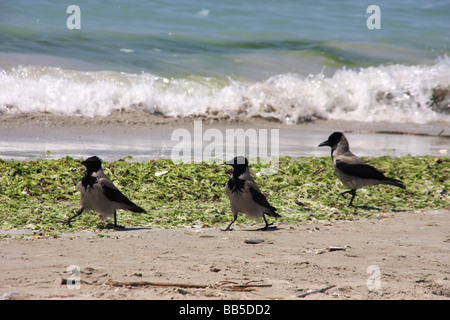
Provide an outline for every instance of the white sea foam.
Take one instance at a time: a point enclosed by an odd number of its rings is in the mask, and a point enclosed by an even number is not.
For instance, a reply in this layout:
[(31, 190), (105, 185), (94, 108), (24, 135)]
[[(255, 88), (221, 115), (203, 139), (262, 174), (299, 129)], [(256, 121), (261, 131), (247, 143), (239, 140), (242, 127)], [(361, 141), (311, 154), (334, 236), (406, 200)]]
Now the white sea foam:
[(422, 123), (437, 121), (450, 122), (450, 58), (444, 57), (432, 65), (409, 66), (399, 65), (372, 67), (356, 70), (340, 69), (331, 78), (320, 74), (305, 77), (295, 74), (282, 74), (260, 82), (247, 82), (196, 76), (166, 78), (147, 73), (134, 74), (105, 71), (84, 72), (50, 67), (20, 66), (0, 71), (0, 113), (25, 113), (42, 112), (67, 115), (106, 116), (117, 110), (141, 110), (173, 117), (196, 115), (221, 118), (267, 117), (274, 118), (284, 123), (296, 123), (318, 118), (338, 120), (375, 121)]

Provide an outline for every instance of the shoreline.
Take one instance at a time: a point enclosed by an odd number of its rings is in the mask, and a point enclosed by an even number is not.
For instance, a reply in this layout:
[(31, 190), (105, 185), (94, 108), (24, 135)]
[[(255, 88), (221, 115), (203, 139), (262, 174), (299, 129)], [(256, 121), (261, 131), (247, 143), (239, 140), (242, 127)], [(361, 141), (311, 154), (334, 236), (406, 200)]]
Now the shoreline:
[[(329, 150), (316, 147), (334, 131), (343, 131), (349, 139), (353, 152), (360, 156), (392, 156), (421, 155), (448, 156), (449, 132), (447, 123), (413, 124), (383, 123), (371, 123), (319, 120), (293, 125), (283, 124), (269, 119), (255, 118), (238, 120), (220, 119), (206, 119), (201, 117), (175, 118), (151, 114), (141, 111), (117, 112), (107, 117), (91, 118), (80, 116), (61, 116), (49, 114), (0, 114), (0, 158), (21, 160), (44, 159), (53, 159), (65, 157), (83, 158), (95, 154), (103, 157), (105, 161), (111, 161), (131, 156), (133, 161), (145, 161), (163, 158), (170, 158), (172, 149), (179, 141), (171, 141), (171, 135), (177, 129), (187, 129), (194, 140), (194, 121), (201, 121), (203, 133), (210, 128), (217, 129), (225, 135), (227, 129), (256, 129), (279, 130), (279, 156), (301, 157), (306, 156), (329, 156)], [(203, 141), (203, 147), (208, 144)]]

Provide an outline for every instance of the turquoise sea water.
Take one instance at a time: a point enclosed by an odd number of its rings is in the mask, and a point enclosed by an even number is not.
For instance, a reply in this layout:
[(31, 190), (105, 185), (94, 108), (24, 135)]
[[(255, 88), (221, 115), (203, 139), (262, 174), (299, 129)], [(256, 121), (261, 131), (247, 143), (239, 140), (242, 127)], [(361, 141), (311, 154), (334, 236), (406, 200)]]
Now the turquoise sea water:
[[(425, 1), (303, 1), (293, 0), (271, 1), (218, 1), (184, 0), (162, 1), (18, 1), (0, 1), (0, 112), (47, 112), (70, 115), (105, 116), (116, 110), (138, 109), (174, 116), (200, 115), (217, 117), (258, 116), (275, 118), (282, 122), (295, 123), (316, 118), (373, 121), (415, 122), (450, 121), (450, 21), (450, 2), (438, 0)], [(80, 8), (80, 29), (67, 29), (67, 21), (72, 15), (66, 11), (68, 6), (74, 4)], [(367, 8), (374, 4), (380, 7), (380, 29), (369, 29)]]

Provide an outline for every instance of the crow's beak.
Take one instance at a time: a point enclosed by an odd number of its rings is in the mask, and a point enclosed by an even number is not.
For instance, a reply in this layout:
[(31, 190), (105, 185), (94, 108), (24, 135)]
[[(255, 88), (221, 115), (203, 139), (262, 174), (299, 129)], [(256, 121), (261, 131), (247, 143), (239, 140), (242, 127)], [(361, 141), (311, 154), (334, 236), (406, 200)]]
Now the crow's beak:
[(319, 144), (318, 147), (326, 146), (330, 146), (328, 139), (327, 141), (325, 141)]

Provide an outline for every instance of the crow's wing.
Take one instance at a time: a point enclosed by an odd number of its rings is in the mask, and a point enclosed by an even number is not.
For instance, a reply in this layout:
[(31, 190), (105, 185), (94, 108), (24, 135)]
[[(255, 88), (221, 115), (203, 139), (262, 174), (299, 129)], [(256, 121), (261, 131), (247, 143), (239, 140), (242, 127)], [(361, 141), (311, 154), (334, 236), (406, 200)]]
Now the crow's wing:
[(266, 208), (271, 212), (271, 215), (276, 216), (280, 216), (276, 213), (277, 209), (275, 207), (271, 206), (264, 195), (258, 190), (257, 185), (256, 188), (250, 184), (249, 185), (249, 191), (251, 195), (253, 201)]
[(354, 164), (346, 162), (340, 160), (336, 160), (335, 164), (336, 168), (347, 175), (367, 179), (384, 180), (386, 178), (382, 172), (375, 168), (369, 165), (361, 163), (356, 163)]
[(121, 191), (116, 188), (112, 182), (112, 181), (107, 178), (102, 178), (98, 180), (98, 182), (101, 186), (103, 190), (103, 193), (109, 200), (120, 203), (126, 206), (125, 207), (124, 209), (132, 210), (131, 211), (139, 213), (141, 212), (145, 212), (145, 209), (142, 208), (137, 205), (127, 198)]

